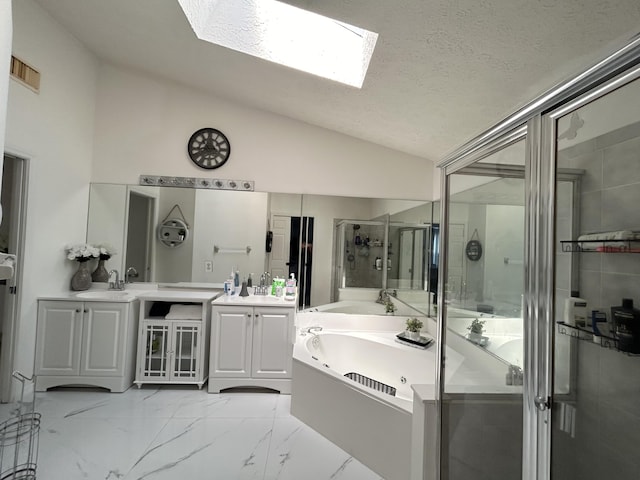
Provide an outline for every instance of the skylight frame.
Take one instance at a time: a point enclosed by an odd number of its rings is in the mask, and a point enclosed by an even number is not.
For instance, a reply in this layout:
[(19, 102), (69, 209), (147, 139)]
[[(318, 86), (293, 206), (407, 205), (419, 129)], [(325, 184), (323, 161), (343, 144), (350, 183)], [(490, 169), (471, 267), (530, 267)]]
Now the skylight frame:
[(358, 88), (362, 87), (378, 37), (377, 33), (274, 0), (178, 0), (194, 32), (199, 39), (282, 65)]

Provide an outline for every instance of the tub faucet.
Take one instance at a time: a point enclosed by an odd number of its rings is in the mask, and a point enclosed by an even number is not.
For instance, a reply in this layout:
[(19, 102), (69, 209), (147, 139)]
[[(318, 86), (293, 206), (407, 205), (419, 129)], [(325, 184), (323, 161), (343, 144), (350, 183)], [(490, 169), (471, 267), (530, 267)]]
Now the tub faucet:
[(376, 303), (385, 304), (389, 302), (390, 301), (388, 292), (384, 289), (381, 289), (379, 293), (378, 300), (377, 298)]
[(116, 273), (115, 274), (115, 281), (109, 281), (109, 286), (108, 289), (111, 290), (123, 290), (125, 289), (125, 285), (124, 281), (119, 279), (119, 273), (118, 271), (114, 269), (109, 272), (109, 280), (111, 279), (112, 274)]
[(324, 327), (318, 326), (313, 326), (302, 329), (301, 334), (302, 336), (309, 334), (317, 335), (316, 331), (317, 332), (322, 331)]
[(506, 377), (506, 385), (523, 385), (523, 370), (519, 366), (513, 365), (509, 365), (508, 370)]

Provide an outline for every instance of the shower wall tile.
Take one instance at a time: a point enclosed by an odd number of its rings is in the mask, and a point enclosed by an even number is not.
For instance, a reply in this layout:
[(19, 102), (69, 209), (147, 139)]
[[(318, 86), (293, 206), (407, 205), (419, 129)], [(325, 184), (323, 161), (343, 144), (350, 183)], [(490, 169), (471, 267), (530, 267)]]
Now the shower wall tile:
[(588, 477), (584, 477), (588, 480), (600, 480), (604, 478), (613, 478), (616, 480), (637, 480), (640, 467), (637, 451), (631, 456), (621, 454), (615, 447), (602, 443), (598, 457), (597, 468), (590, 472)]
[(601, 271), (602, 267), (603, 255), (597, 253), (591, 252), (593, 253), (587, 253), (579, 254), (580, 269), (585, 270), (597, 271)]
[(640, 304), (640, 276), (635, 275), (608, 273), (602, 273), (602, 295), (599, 305), (604, 306), (620, 306), (622, 298), (630, 298), (634, 299), (636, 304)]
[[(608, 273), (621, 273), (634, 275), (638, 277), (634, 282), (640, 282), (640, 254), (609, 254), (607, 255), (598, 255), (602, 260), (602, 271)], [(640, 298), (638, 300), (640, 303)]]
[(640, 229), (640, 197), (640, 184), (633, 184), (624, 186), (607, 189), (602, 191), (602, 209), (601, 224), (604, 231), (625, 230), (625, 229), (636, 230)]
[(598, 191), (595, 192), (585, 193), (581, 195), (581, 205), (580, 209), (581, 213), (580, 220), (580, 234), (593, 233), (602, 231), (601, 220), (602, 192)]
[(635, 464), (640, 464), (638, 457), (638, 450), (640, 443), (640, 418), (632, 415), (623, 410), (608, 405), (607, 408), (600, 409), (600, 444), (606, 445), (610, 448), (619, 453), (622, 458), (626, 458), (631, 460), (635, 459)]
[(601, 293), (602, 289), (601, 276), (598, 271), (580, 270), (579, 291), (581, 298), (587, 299), (587, 308), (589, 309), (591, 305), (601, 305)]
[(596, 151), (588, 152), (582, 155), (573, 158), (566, 163), (558, 166), (564, 167), (580, 169), (585, 171), (581, 178), (581, 191), (584, 193), (601, 190), (603, 182), (603, 150), (598, 150)]
[(635, 138), (602, 150), (604, 162), (603, 169), (603, 187), (606, 188), (636, 183), (640, 182), (640, 138)]
[(616, 351), (603, 349), (601, 357), (601, 365), (599, 379), (599, 396), (603, 409), (611, 408), (629, 415), (634, 421), (627, 424), (626, 428), (634, 428), (640, 433), (640, 358), (627, 355)]
[(620, 144), (629, 140), (632, 140), (636, 137), (640, 137), (640, 122), (636, 122), (636, 123), (625, 126), (596, 138), (595, 145), (595, 149), (604, 149), (613, 145)]
[(553, 458), (559, 460), (552, 462), (551, 469), (552, 467), (551, 477), (555, 479), (570, 480), (578, 480), (575, 474), (576, 467), (575, 456), (575, 447), (570, 436), (554, 427), (552, 431), (552, 454)]

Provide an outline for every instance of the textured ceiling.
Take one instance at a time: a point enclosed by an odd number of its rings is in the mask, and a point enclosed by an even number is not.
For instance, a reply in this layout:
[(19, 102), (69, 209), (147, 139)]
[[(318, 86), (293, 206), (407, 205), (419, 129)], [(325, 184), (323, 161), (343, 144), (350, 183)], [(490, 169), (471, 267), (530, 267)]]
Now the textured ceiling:
[(195, 36), (176, 0), (35, 0), (102, 60), (163, 77), (248, 105), (336, 131), (435, 161), (497, 122), (548, 88), (588, 67), (640, 31), (640, 2), (633, 0), (291, 0), (287, 2), (380, 34), (363, 88), (359, 90), (200, 41)]

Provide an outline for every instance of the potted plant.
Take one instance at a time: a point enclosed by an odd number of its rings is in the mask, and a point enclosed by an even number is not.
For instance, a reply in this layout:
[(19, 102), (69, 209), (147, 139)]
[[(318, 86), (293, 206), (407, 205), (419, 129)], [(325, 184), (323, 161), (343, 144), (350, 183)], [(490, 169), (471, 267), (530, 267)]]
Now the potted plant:
[(478, 342), (482, 340), (482, 336), (484, 329), (485, 320), (480, 320), (476, 317), (472, 322), (467, 328), (469, 331), (468, 338), (473, 341)]
[(410, 339), (415, 340), (420, 340), (420, 331), (423, 326), (423, 322), (414, 317), (407, 319), (406, 324), (405, 336)]
[(393, 314), (396, 310), (396, 308), (394, 304), (389, 300), (388, 300), (384, 303), (385, 307), (385, 313), (388, 314)]

